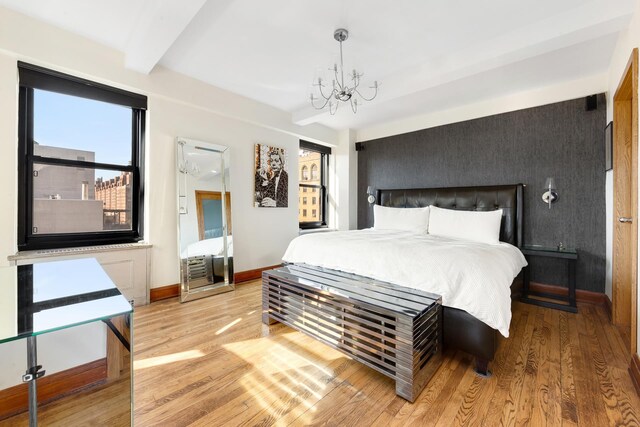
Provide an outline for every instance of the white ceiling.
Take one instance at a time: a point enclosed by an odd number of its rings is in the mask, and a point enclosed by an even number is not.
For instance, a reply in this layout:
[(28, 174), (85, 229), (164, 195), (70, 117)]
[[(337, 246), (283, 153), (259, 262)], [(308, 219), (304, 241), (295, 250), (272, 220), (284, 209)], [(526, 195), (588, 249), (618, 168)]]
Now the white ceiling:
[[(326, 0), (322, 2), (307, 0), (105, 0), (0, 0), (1, 5), (79, 34), (124, 52), (127, 67), (149, 74), (157, 64), (292, 113), (292, 120), (298, 124), (320, 123), (335, 129), (366, 127), (409, 116), (458, 106), (490, 98), (602, 73), (607, 70), (618, 33), (626, 28), (636, 5), (635, 0), (445, 0)], [(344, 43), (345, 68), (365, 72), (364, 88), (375, 79), (381, 82), (379, 97), (361, 107), (356, 115), (344, 104), (335, 116), (309, 108), (308, 101), (312, 81), (326, 72), (338, 58), (338, 44), (333, 38), (333, 31), (339, 27), (348, 28), (351, 37)]]

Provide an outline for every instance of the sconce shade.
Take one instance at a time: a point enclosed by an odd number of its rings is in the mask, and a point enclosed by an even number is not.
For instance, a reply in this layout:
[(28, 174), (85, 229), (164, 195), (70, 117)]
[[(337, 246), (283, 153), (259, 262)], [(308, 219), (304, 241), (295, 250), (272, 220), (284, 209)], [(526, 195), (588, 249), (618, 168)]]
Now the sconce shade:
[(556, 187), (554, 178), (548, 177), (546, 180), (544, 192), (542, 196), (544, 203), (548, 205), (549, 209), (551, 209), (551, 204), (556, 202), (558, 199), (558, 193)]
[(374, 194), (373, 196), (373, 191), (371, 186), (368, 186), (367, 189), (367, 196), (368, 194), (367, 200), (369, 204), (374, 204), (376, 200)]
[(546, 189), (550, 189), (554, 190), (556, 189), (555, 180), (554, 178), (550, 177), (549, 176), (546, 180), (545, 187)]

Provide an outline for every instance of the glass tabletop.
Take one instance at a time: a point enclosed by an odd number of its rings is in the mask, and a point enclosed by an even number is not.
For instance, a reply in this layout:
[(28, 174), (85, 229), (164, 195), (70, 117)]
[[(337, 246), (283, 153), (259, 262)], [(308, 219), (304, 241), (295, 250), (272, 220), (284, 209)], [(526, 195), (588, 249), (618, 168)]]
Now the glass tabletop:
[(558, 253), (577, 254), (576, 250), (575, 248), (571, 248), (555, 246), (531, 245), (522, 245), (521, 249), (529, 251), (552, 252)]
[(20, 266), (0, 267), (0, 343), (105, 319), (132, 312), (132, 306), (118, 290), (113, 282), (94, 258), (47, 262)]

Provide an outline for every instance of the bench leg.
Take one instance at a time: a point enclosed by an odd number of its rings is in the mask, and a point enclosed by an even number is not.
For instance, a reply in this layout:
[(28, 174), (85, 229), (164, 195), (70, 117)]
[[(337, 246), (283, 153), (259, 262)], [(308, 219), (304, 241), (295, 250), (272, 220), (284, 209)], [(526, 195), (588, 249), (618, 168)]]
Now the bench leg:
[(271, 325), (278, 322), (269, 315), (269, 284), (268, 280), (263, 278), (262, 285), (262, 323), (266, 325)]
[[(416, 400), (429, 381), (441, 365), (442, 361), (441, 332), (441, 322), (442, 308), (438, 305), (436, 317), (434, 322), (424, 321), (424, 319), (430, 317), (432, 313), (424, 313), (422, 317), (418, 317), (414, 319), (397, 319), (396, 324), (397, 332), (404, 336), (412, 337), (408, 342), (402, 341), (398, 342), (396, 357), (396, 394), (412, 403)], [(437, 335), (428, 341), (424, 338), (432, 334)]]

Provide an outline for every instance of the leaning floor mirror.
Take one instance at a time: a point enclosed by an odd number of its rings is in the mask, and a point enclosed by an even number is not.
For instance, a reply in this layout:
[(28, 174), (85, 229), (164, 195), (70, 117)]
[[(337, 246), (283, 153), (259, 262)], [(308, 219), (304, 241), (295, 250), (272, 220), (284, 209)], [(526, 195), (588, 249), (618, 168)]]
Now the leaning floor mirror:
[(231, 202), (231, 191), (229, 175), (230, 156), (228, 147), (179, 137), (176, 141), (177, 177), (178, 245), (180, 260), (181, 284), (181, 302), (183, 302), (233, 290), (233, 256)]

